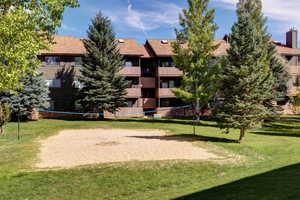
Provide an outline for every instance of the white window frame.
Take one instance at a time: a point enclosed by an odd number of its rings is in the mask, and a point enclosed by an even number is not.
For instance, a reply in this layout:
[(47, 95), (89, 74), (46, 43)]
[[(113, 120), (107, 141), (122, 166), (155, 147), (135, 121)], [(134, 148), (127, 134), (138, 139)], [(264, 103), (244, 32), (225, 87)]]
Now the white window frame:
[(49, 79), (47, 80), (46, 81), (46, 85), (50, 88), (61, 88), (62, 86), (61, 79)]
[[(60, 57), (58, 56), (45, 56), (45, 65), (48, 66), (59, 66), (60, 64)], [(47, 62), (47, 58), (48, 60), (50, 58), (54, 59), (54, 57), (56, 61), (54, 62)]]

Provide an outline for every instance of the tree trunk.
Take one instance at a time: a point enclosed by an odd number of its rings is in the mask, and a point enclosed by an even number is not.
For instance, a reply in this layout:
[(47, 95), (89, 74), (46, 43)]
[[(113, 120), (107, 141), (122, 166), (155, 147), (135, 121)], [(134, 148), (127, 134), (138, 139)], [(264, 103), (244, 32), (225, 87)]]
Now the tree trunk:
[(196, 135), (196, 126), (200, 124), (201, 117), (200, 112), (201, 111), (200, 106), (199, 99), (197, 99), (195, 107), (194, 106), (195, 110), (194, 109), (195, 113), (195, 121), (193, 123), (193, 134)]
[(195, 112), (196, 116), (196, 118), (198, 125), (200, 123), (201, 115), (200, 111), (201, 112), (200, 106), (199, 99), (197, 99), (196, 106), (195, 111), (196, 109), (196, 114)]
[(240, 131), (240, 137), (238, 142), (240, 143), (244, 140), (245, 136), (245, 128), (241, 128)]

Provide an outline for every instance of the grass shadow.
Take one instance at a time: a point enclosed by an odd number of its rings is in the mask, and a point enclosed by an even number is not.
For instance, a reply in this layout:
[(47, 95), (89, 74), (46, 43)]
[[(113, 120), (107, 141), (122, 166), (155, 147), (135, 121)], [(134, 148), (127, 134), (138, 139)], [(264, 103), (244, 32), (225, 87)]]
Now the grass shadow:
[[(296, 137), (300, 137), (300, 127), (297, 123), (297, 125), (293, 125), (293, 124), (294, 123), (286, 122), (282, 124), (267, 123), (260, 129), (256, 131), (253, 131), (252, 134), (262, 135), (275, 136), (281, 136)], [(280, 122), (282, 122), (281, 120)]]
[(242, 179), (234, 182), (219, 186), (206, 190), (197, 192), (174, 199), (177, 200), (230, 200), (300, 200), (300, 164), (295, 164), (275, 170), (271, 171), (261, 174)]
[(239, 143), (237, 142), (239, 141), (230, 139), (224, 138), (213, 137), (197, 135), (185, 134), (178, 134), (180, 135), (172, 136), (127, 136), (130, 137), (143, 139), (156, 140), (174, 141), (185, 142), (190, 142), (201, 141), (217, 143)]

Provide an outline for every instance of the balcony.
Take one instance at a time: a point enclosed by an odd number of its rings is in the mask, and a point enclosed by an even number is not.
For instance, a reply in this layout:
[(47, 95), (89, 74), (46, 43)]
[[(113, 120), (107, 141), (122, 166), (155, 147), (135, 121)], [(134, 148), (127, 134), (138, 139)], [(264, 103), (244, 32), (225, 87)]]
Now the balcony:
[(119, 72), (124, 76), (128, 76), (137, 77), (141, 76), (141, 68), (139, 67), (123, 67), (121, 71)]
[(148, 109), (156, 108), (156, 99), (154, 98), (143, 98), (143, 108), (147, 108), (145, 109), (150, 108)]
[(158, 75), (162, 77), (179, 77), (183, 76), (183, 72), (178, 69), (174, 67), (159, 67), (158, 70)]
[(156, 79), (151, 77), (142, 77), (141, 80), (142, 88), (156, 88)]
[(174, 98), (176, 97), (174, 93), (172, 92), (172, 88), (159, 88), (158, 90), (158, 94), (159, 98)]
[(287, 68), (287, 72), (290, 74), (295, 74), (299, 75), (300, 73), (300, 66), (292, 65), (294, 66), (288, 66)]
[(141, 88), (127, 88), (126, 91), (127, 89), (127, 93), (126, 98), (140, 98), (141, 96)]

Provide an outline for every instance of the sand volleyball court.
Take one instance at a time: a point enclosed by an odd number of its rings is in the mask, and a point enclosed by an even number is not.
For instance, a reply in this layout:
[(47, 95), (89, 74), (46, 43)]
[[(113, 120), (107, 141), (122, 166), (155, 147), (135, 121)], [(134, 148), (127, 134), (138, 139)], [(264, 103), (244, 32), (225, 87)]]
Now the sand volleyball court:
[(220, 158), (204, 149), (193, 145), (192, 141), (182, 137), (168, 136), (165, 131), (155, 130), (137, 130), (115, 129), (91, 129), (89, 130), (67, 130), (61, 131), (58, 135), (50, 137), (48, 139), (41, 141), (41, 147), (39, 157), (41, 162), (36, 165), (40, 168), (65, 167), (71, 167), (89, 164), (105, 163), (129, 161), (170, 160), (206, 160)]

